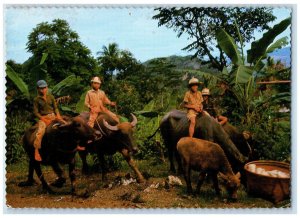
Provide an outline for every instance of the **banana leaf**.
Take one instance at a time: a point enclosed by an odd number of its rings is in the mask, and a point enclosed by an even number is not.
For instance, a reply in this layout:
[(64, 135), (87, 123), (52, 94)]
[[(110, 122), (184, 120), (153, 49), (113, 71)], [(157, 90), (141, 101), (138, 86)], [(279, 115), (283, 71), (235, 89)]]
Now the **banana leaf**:
[(16, 72), (8, 65), (6, 65), (6, 74), (8, 78), (12, 81), (25, 97), (30, 98), (30, 96), (29, 92), (28, 87), (22, 79), (23, 78), (20, 78)]
[(242, 58), (239, 50), (233, 38), (223, 29), (219, 29), (216, 33), (216, 36), (218, 44), (221, 48), (226, 54), (234, 65), (238, 65), (242, 64)]
[(265, 55), (266, 52), (268, 47), (278, 35), (282, 33), (291, 23), (291, 17), (290, 17), (286, 19), (277, 24), (272, 28), (270, 30), (263, 34), (263, 37), (260, 39), (251, 43), (251, 49), (247, 50), (247, 59), (248, 63), (256, 63), (256, 62), (260, 57)]
[(48, 56), (48, 53), (43, 53), (42, 57), (40, 61), (40, 65), (42, 65), (46, 60)]
[(283, 37), (279, 39), (271, 45), (268, 47), (266, 52), (267, 54), (272, 52), (276, 50), (277, 49), (278, 49), (282, 48), (288, 44), (288, 37), (286, 36), (287, 37)]
[(67, 77), (55, 85), (52, 89), (52, 94), (56, 96), (60, 96), (62, 91), (65, 89), (69, 88), (70, 87), (75, 86), (79, 84), (81, 80), (81, 78), (75, 76), (75, 75), (71, 75)]
[(254, 71), (253, 67), (251, 67), (243, 65), (240, 65), (235, 68), (234, 68), (231, 76), (234, 78), (232, 80), (234, 84), (236, 84), (247, 83), (252, 75)]
[(140, 115), (145, 117), (152, 118), (156, 117), (160, 114), (158, 112), (154, 111), (138, 111), (134, 112), (136, 115)]
[(85, 97), (87, 92), (89, 88), (86, 88), (84, 92), (81, 96), (79, 100), (76, 105), (76, 112), (79, 113), (86, 111), (88, 111), (88, 109), (85, 105), (84, 102), (85, 104)]

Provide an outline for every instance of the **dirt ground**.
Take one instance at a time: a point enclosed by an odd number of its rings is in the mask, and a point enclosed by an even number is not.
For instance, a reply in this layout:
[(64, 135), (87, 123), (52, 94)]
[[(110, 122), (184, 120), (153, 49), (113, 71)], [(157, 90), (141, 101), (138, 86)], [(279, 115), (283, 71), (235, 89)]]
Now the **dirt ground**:
[[(108, 180), (106, 183), (102, 182), (99, 172), (88, 175), (82, 175), (79, 166), (76, 170), (77, 178), (77, 195), (73, 197), (70, 194), (70, 184), (69, 179), (63, 188), (52, 188), (57, 192), (54, 194), (49, 194), (44, 192), (40, 183), (36, 177), (37, 184), (30, 187), (19, 187), (18, 183), (26, 180), (27, 172), (27, 164), (21, 164), (13, 165), (7, 167), (6, 196), (6, 206), (14, 208), (259, 208), (270, 208), (275, 207), (271, 202), (258, 198), (248, 196), (243, 186), (238, 190), (239, 201), (230, 203), (227, 199), (227, 194), (223, 187), (221, 196), (217, 197), (209, 180), (202, 185), (200, 196), (187, 196), (185, 190), (185, 183), (182, 177), (179, 177), (184, 185), (165, 186), (165, 181), (168, 176), (168, 163), (156, 165), (152, 165), (144, 161), (139, 161), (138, 165), (140, 169), (148, 178), (147, 183), (141, 184), (134, 182), (127, 185), (123, 182), (134, 181), (131, 177), (129, 181), (124, 177), (129, 173), (134, 176), (131, 170), (125, 164), (120, 170), (108, 173)], [(44, 175), (49, 184), (55, 180), (55, 175), (50, 167), (43, 167)], [(276, 206), (277, 207), (290, 207), (289, 199)], [(194, 184), (196, 183), (196, 175), (195, 173)]]

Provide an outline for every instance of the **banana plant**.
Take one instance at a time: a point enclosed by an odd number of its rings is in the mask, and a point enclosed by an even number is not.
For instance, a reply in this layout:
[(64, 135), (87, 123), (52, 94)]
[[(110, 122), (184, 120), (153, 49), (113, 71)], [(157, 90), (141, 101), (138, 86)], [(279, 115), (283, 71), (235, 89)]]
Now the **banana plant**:
[[(224, 29), (220, 29), (216, 31), (216, 38), (219, 46), (229, 58), (231, 61), (231, 65), (230, 70), (224, 69), (222, 70), (225, 72), (229, 71), (227, 79), (230, 87), (232, 91), (235, 95), (238, 100), (240, 105), (243, 110), (246, 117), (249, 115), (251, 107), (254, 96), (255, 86), (255, 74), (256, 74), (263, 69), (265, 65), (263, 61), (267, 58), (267, 54), (272, 52), (278, 49), (283, 47), (288, 44), (287, 37), (280, 38), (280, 39), (273, 43), (274, 39), (280, 34), (289, 26), (291, 22), (291, 18), (290, 17), (277, 24), (267, 32), (263, 34), (262, 38), (258, 40), (251, 43), (251, 48), (247, 52), (247, 59), (248, 63), (245, 63), (245, 59), (243, 51), (244, 47), (242, 37), (239, 38), (240, 42), (240, 47), (235, 43), (234, 38), (229, 35)], [(237, 32), (241, 35), (238, 26), (236, 25)]]

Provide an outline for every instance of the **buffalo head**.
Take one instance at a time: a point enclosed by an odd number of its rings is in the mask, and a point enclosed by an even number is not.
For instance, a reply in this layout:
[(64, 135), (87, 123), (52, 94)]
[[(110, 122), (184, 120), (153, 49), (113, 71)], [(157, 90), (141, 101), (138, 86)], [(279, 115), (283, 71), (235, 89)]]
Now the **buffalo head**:
[(120, 123), (116, 125), (110, 125), (104, 118), (103, 120), (103, 124), (105, 127), (107, 129), (113, 132), (114, 136), (113, 136), (121, 145), (126, 147), (129, 151), (130, 152), (136, 153), (138, 150), (136, 143), (133, 136), (133, 129), (136, 125), (137, 123), (137, 119), (135, 115), (133, 114), (131, 114), (132, 118), (132, 121), (130, 122), (126, 122)]
[(64, 131), (69, 132), (73, 134), (73, 137), (82, 142), (85, 142), (89, 140), (93, 140), (95, 137), (95, 130), (88, 125), (85, 121), (85, 120), (78, 116), (76, 117), (75, 117), (63, 124), (56, 127), (54, 126), (52, 127), (59, 129), (60, 131)]
[(241, 175), (239, 171), (236, 175), (225, 175), (221, 172), (219, 173), (221, 178), (224, 179), (226, 189), (228, 193), (230, 199), (234, 201), (238, 200), (237, 199), (237, 192), (240, 185), (240, 179)]

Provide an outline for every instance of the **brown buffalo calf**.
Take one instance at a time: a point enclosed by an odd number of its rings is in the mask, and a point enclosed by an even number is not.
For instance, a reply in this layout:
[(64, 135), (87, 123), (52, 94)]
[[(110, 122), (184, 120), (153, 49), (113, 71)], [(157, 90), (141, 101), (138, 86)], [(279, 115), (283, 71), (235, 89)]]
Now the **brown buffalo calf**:
[(228, 160), (225, 155), (224, 151), (218, 144), (205, 140), (188, 137), (183, 137), (178, 141), (177, 145), (177, 149), (179, 153), (182, 160), (183, 168), (184, 172), (184, 176), (187, 186), (187, 192), (192, 193), (192, 189), (191, 182), (190, 178), (191, 170), (194, 170), (200, 172), (199, 179), (197, 186), (196, 193), (199, 193), (202, 183), (206, 176), (206, 174), (210, 174), (212, 176), (215, 190), (218, 195), (220, 194), (220, 190), (218, 184), (217, 174), (220, 173), (220, 175), (226, 182), (226, 188), (230, 197), (235, 200), (237, 199), (237, 191), (240, 184), (240, 175), (239, 171), (235, 176), (234, 174)]

